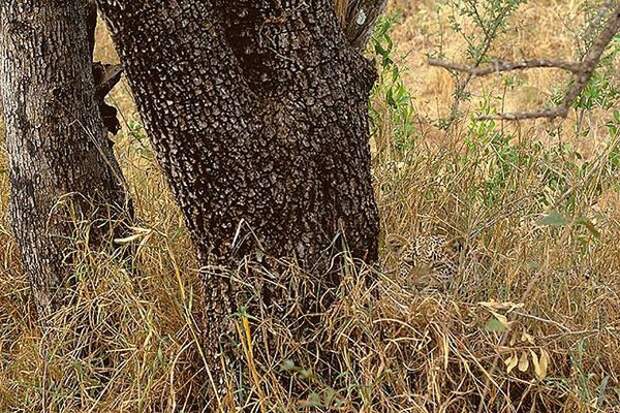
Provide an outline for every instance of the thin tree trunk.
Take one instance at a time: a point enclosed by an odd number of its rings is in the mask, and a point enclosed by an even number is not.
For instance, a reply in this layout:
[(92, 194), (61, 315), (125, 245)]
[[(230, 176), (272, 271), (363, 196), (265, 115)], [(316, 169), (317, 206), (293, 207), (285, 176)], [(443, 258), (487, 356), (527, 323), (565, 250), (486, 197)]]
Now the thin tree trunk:
[[(82, 219), (113, 219), (126, 203), (120, 169), (113, 156), (111, 144), (105, 136), (101, 118), (96, 104), (91, 61), (86, 34), (84, 3), (80, 0), (42, 2), (35, 0), (3, 0), (0, 4), (0, 85), (7, 129), (6, 143), (10, 161), (11, 194), (10, 209), (13, 230), (21, 251), (25, 270), (29, 276), (40, 315), (44, 316), (65, 300), (63, 287), (71, 273), (71, 260), (66, 256), (74, 250), (75, 225)], [(89, 236), (93, 245), (103, 242), (103, 235), (112, 227), (104, 222), (93, 223)]]

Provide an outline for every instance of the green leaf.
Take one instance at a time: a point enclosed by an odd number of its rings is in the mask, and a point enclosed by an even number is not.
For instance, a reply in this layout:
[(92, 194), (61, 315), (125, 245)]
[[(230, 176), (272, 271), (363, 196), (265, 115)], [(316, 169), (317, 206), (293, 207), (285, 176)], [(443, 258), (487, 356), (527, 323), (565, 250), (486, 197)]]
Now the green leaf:
[(504, 323), (503, 323), (496, 318), (492, 316), (487, 322), (484, 327), (486, 331), (491, 332), (497, 332), (499, 333), (504, 332), (508, 330)]
[(565, 226), (568, 222), (566, 218), (561, 214), (557, 211), (554, 210), (544, 215), (542, 219), (539, 222), (540, 225), (547, 226), (559, 226), (557, 227)]
[(292, 360), (288, 359), (287, 359), (283, 361), (281, 366), (282, 370), (287, 371), (291, 371), (295, 369), (295, 364)]
[(305, 407), (319, 408), (323, 407), (323, 406), (320, 395), (318, 393), (312, 392), (306, 401), (302, 402), (302, 405)]

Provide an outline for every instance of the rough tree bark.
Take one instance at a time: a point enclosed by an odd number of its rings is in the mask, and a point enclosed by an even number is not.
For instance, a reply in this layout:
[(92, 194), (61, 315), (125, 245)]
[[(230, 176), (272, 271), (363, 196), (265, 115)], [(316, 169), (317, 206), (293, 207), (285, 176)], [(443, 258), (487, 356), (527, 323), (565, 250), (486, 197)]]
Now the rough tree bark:
[(232, 244), (240, 224), (252, 229), (267, 253), (279, 256), (295, 256), (309, 262), (318, 257), (343, 228), (353, 255), (373, 260), (376, 256), (377, 215), (371, 183), (368, 141), (367, 101), (375, 75), (371, 64), (350, 47), (338, 25), (330, 0), (308, 2), (234, 1), (221, 5), (212, 0), (167, 2), (158, 6), (146, 1), (100, 0), (99, 5), (106, 17), (124, 63), (140, 112), (186, 218), (202, 257), (230, 257), (237, 245)]
[[(119, 52), (145, 126), (184, 215), (203, 264), (224, 264), (260, 250), (270, 256), (296, 258), (301, 265), (320, 274), (327, 266), (332, 255), (346, 244), (353, 257), (372, 262), (377, 259), (378, 215), (372, 185), (369, 143), (368, 100), (376, 75), (374, 67), (347, 38), (335, 12), (333, 0), (173, 0), (154, 3), (148, 0), (98, 0)], [(223, 277), (205, 275), (205, 347), (214, 365), (223, 323), (232, 310), (231, 287)], [(338, 285), (338, 276), (331, 272), (327, 284)]]
[[(64, 301), (63, 288), (71, 271), (67, 254), (73, 249), (72, 242), (75, 220), (114, 217), (117, 208), (123, 208), (126, 202), (120, 169), (113, 156), (111, 145), (105, 136), (101, 118), (95, 100), (95, 89), (87, 40), (84, 3), (80, 0), (49, 1), (25, 0), (3, 0), (0, 4), (0, 84), (7, 130), (6, 143), (10, 161), (11, 194), (10, 209), (13, 230), (21, 251), (25, 270), (29, 276), (40, 315), (44, 316)], [(92, 226), (90, 237), (94, 246), (111, 226), (99, 223)], [(61, 200), (65, 207), (58, 205)]]

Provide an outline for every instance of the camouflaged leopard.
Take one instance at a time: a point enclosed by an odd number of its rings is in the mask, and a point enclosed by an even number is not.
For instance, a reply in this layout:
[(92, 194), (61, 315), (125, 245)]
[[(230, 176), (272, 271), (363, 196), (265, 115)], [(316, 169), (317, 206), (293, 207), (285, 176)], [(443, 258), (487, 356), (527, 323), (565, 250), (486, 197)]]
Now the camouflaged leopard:
[(414, 238), (410, 244), (403, 247), (400, 254), (400, 276), (411, 279), (422, 288), (446, 288), (455, 277), (457, 275), (460, 263), (462, 244), (460, 241), (439, 235), (421, 235)]

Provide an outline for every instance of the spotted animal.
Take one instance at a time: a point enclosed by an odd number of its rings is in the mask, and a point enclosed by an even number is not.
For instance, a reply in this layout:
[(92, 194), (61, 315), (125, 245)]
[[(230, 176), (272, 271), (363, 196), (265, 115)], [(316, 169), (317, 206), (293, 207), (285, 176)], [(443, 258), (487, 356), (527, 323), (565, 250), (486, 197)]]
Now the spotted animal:
[(419, 235), (413, 239), (411, 243), (403, 248), (400, 255), (400, 275), (413, 280), (416, 285), (422, 288), (446, 288), (458, 273), (462, 249), (462, 244), (459, 240), (451, 239), (445, 236), (437, 235)]

